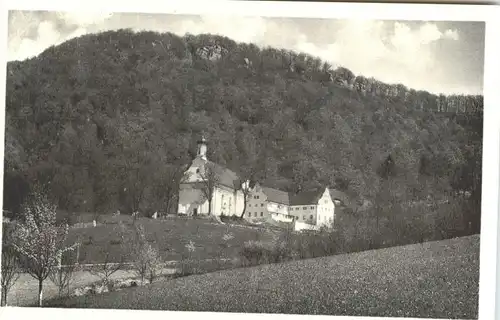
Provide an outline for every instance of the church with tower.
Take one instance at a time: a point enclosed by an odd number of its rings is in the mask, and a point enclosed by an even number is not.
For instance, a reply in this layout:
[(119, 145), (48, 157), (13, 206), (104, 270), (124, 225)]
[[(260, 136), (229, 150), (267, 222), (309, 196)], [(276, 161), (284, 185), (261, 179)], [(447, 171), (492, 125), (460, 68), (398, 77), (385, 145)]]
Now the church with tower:
[[(242, 192), (238, 175), (234, 172), (217, 164), (212, 162), (207, 159), (207, 140), (203, 137), (197, 142), (197, 155), (186, 172), (186, 179), (179, 185), (179, 196), (178, 213), (184, 215), (208, 215), (210, 211), (213, 215), (225, 215), (227, 216), (236, 215), (240, 216), (244, 207), (244, 197)], [(211, 204), (208, 200), (206, 194), (203, 190), (207, 183), (205, 174), (207, 163), (216, 169), (217, 177), (212, 195), (212, 199)], [(209, 210), (209, 202), (211, 205), (211, 210)]]
[[(210, 161), (207, 157), (207, 141), (203, 136), (197, 143), (197, 154), (190, 166), (185, 173), (187, 177), (179, 184), (179, 193), (178, 214), (191, 216), (202, 215), (230, 216), (234, 215), (241, 216), (245, 207), (244, 195), (242, 191), (243, 187), (249, 185), (249, 181), (242, 182), (236, 173), (230, 170)], [(325, 226), (333, 227), (335, 210), (346, 199), (340, 191), (325, 187), (315, 190), (297, 193), (291, 193), (263, 186), (256, 182), (248, 196), (244, 218), (255, 223), (262, 222), (273, 223), (277, 221), (282, 222), (293, 223), (295, 230), (307, 229), (312, 230)], [(207, 193), (208, 185), (213, 188), (213, 192)], [(209, 176), (213, 177), (212, 182), (208, 183)], [(208, 197), (211, 193), (212, 198), (209, 202)], [(211, 175), (207, 174), (207, 170), (211, 170)]]

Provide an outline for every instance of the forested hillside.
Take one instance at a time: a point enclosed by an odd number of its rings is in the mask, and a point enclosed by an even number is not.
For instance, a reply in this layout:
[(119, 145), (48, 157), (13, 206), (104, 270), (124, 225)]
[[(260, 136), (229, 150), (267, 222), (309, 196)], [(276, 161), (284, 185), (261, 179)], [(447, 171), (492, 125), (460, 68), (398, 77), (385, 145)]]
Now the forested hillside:
[[(121, 30), (80, 37), (50, 48), (37, 57), (25, 61), (7, 63), (7, 84), (4, 208), (15, 212), (30, 186), (36, 181), (45, 184), (62, 209), (79, 212), (142, 211), (154, 210), (175, 211), (176, 185), (182, 171), (195, 152), (195, 142), (204, 131), (209, 141), (209, 157), (246, 177), (257, 179), (267, 185), (293, 191), (327, 185), (343, 190), (362, 203), (371, 203), (371, 213), (378, 221), (396, 213), (401, 214), (422, 201), (435, 204), (452, 199), (461, 213), (453, 221), (478, 231), (482, 140), (482, 96), (438, 96), (357, 76), (346, 68), (336, 68), (316, 58), (303, 54), (235, 42), (227, 38), (212, 35), (186, 36)], [(472, 197), (459, 196), (457, 191), (470, 191)]]

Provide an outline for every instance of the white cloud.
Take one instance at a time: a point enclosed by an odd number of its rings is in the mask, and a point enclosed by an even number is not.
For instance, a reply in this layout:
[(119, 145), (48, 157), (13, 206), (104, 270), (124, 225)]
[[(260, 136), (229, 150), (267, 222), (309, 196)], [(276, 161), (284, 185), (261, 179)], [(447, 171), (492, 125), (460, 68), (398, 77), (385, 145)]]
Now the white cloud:
[(441, 76), (442, 72), (439, 68), (439, 64), (430, 44), (443, 39), (449, 39), (458, 40), (458, 32), (454, 30), (449, 30), (444, 33), (440, 31), (436, 25), (431, 23), (426, 23), (417, 28), (411, 28), (406, 22), (358, 21), (350, 20), (342, 23), (335, 33), (330, 44), (322, 46), (317, 46), (306, 41), (297, 43), (295, 47), (351, 69), (354, 73), (376, 78), (389, 83), (403, 83), (410, 87), (437, 92), (442, 91), (442, 83), (432, 80), (431, 75), (435, 77)]
[(418, 34), (420, 43), (425, 44), (429, 44), (427, 43), (433, 42), (441, 38), (443, 35), (439, 30), (435, 24), (430, 23), (426, 23), (419, 29), (419, 33)]
[(108, 19), (112, 17), (113, 13), (95, 12), (88, 11), (86, 12), (58, 12), (57, 15), (59, 19), (63, 20), (67, 23), (71, 25), (77, 25), (75, 26), (85, 27), (96, 24), (101, 23)]
[(266, 31), (266, 23), (264, 19), (259, 17), (251, 18), (228, 16), (221, 17), (219, 16), (203, 16), (200, 23), (192, 22), (193, 21), (181, 23), (180, 33), (190, 33), (194, 34), (201, 33), (210, 33), (223, 35), (238, 41), (245, 42), (259, 42), (262, 36)]
[(52, 22), (46, 21), (42, 21), (38, 26), (36, 34), (38, 35), (35, 39), (31, 39), (26, 37), (19, 38), (12, 42), (9, 42), (9, 56), (8, 54), (9, 59), (29, 58), (39, 54), (48, 47), (54, 44), (60, 43), (60, 36), (59, 32), (55, 30)]
[[(67, 27), (76, 27), (75, 30), (69, 33), (61, 33), (56, 27), (55, 20), (43, 20), (36, 13), (30, 12), (17, 11), (12, 13), (13, 15), (9, 25), (8, 60), (21, 60), (35, 56), (39, 54), (52, 45), (58, 45), (72, 38), (87, 34), (89, 27), (103, 23), (113, 15), (106, 13), (78, 12), (80, 13), (57, 12), (56, 17), (64, 22)], [(36, 30), (34, 39), (27, 36), (32, 30)]]
[(457, 31), (458, 30), (453, 30), (449, 29), (445, 31), (444, 36), (447, 38), (454, 40), (459, 40), (459, 35)]

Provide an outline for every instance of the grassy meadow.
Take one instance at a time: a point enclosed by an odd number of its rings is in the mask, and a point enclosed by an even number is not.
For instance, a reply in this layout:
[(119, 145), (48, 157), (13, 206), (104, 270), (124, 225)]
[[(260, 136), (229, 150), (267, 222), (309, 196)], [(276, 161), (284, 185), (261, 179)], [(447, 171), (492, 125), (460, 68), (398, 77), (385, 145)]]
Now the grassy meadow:
[[(279, 232), (278, 230), (266, 228), (254, 228), (243, 225), (224, 224), (214, 223), (206, 219), (185, 219), (177, 217), (162, 219), (138, 218), (135, 223), (143, 226), (148, 241), (157, 246), (163, 259), (167, 261), (178, 261), (182, 259), (204, 260), (213, 259), (231, 259), (237, 257), (244, 242), (251, 240), (271, 243)], [(100, 218), (97, 227), (71, 228), (68, 238), (68, 242), (73, 243), (77, 241), (83, 243), (80, 249), (79, 264), (102, 263), (106, 258), (111, 262), (117, 262), (123, 257), (127, 257), (126, 247), (121, 245), (133, 234), (129, 227), (133, 222), (130, 216), (105, 216)], [(191, 241), (195, 248), (189, 249)]]
[(455, 318), (477, 318), (479, 278), (479, 235), (447, 240), (311, 259), (222, 271), (170, 280), (163, 280), (148, 286), (115, 292), (49, 301), (46, 306), (56, 307), (206, 311), (268, 313), (348, 315), (357, 316)]

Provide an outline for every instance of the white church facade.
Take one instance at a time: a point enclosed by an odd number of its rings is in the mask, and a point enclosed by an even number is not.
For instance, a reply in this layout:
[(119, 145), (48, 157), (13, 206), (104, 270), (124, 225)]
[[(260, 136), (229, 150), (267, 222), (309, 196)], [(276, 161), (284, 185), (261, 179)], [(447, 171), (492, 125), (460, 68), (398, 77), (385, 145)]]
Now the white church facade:
[[(179, 185), (179, 196), (178, 213), (182, 215), (208, 215), (211, 211), (211, 215), (241, 216), (245, 207), (241, 181), (235, 172), (207, 160), (207, 142), (203, 137), (198, 143), (197, 155), (186, 172), (186, 179)], [(322, 226), (334, 227), (335, 209), (339, 202), (337, 198), (338, 190), (325, 188), (316, 191), (302, 192), (294, 194), (276, 189), (266, 187), (256, 183), (248, 196), (244, 217), (245, 219), (256, 223), (275, 222), (293, 223), (296, 230), (310, 229), (311, 230), (318, 229)], [(207, 177), (204, 173), (207, 163), (215, 167), (218, 176), (212, 192), (211, 210), (209, 210), (209, 202), (207, 198)], [(248, 185), (248, 181), (244, 183)]]
[[(237, 174), (227, 168), (223, 168), (208, 160), (206, 155), (207, 151), (207, 142), (203, 137), (198, 143), (198, 148), (197, 155), (186, 172), (186, 179), (179, 185), (179, 198), (178, 213), (182, 215), (208, 215), (210, 211), (214, 215), (224, 215), (229, 216), (236, 215), (240, 216), (244, 206), (244, 197), (239, 184), (239, 178)], [(208, 183), (204, 176), (205, 168), (208, 163), (217, 167), (218, 178), (213, 190), (212, 195), (211, 210), (209, 210), (209, 203), (206, 193), (202, 190), (207, 187), (203, 184)]]

